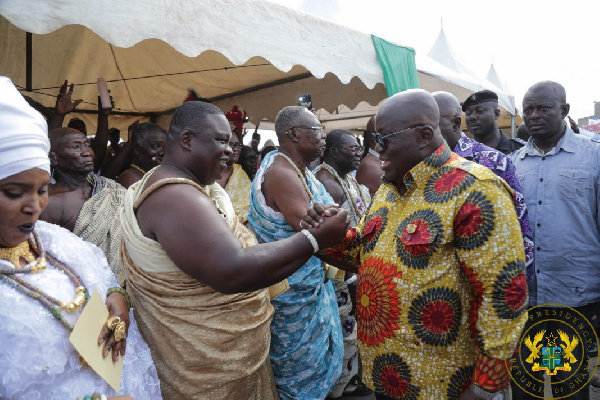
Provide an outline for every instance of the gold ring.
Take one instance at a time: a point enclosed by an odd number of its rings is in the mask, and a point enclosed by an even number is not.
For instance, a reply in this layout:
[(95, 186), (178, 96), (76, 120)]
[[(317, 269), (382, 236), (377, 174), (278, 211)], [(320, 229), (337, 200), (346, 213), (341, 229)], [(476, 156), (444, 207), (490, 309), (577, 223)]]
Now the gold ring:
[(118, 324), (122, 322), (120, 318), (121, 317), (111, 317), (110, 319), (109, 317), (106, 323), (106, 324), (109, 330), (115, 330), (115, 328)]
[(125, 322), (121, 321), (116, 326), (114, 330), (114, 333), (115, 341), (118, 342), (126, 338), (126, 326)]

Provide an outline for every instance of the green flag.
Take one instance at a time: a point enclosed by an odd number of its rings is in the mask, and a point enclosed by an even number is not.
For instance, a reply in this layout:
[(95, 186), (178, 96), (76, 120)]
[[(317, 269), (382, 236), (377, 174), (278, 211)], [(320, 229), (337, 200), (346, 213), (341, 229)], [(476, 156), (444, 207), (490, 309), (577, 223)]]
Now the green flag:
[(415, 60), (415, 50), (390, 43), (372, 34), (373, 43), (384, 75), (384, 80), (388, 97), (406, 90), (420, 87)]

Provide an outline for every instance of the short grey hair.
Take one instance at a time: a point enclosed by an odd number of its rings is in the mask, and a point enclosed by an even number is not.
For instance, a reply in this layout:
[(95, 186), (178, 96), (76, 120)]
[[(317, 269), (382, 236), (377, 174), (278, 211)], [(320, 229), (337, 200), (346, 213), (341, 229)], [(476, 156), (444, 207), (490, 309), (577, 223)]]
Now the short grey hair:
[(302, 115), (307, 109), (301, 106), (287, 106), (282, 109), (278, 114), (275, 121), (275, 131), (277, 136), (280, 140), (280, 142), (288, 130), (297, 125), (301, 123)]
[(131, 140), (133, 145), (137, 147), (142, 147), (147, 137), (148, 133), (156, 131), (156, 132), (165, 133), (165, 131), (159, 126), (153, 123), (146, 122), (142, 123), (139, 123), (134, 126), (132, 132)]

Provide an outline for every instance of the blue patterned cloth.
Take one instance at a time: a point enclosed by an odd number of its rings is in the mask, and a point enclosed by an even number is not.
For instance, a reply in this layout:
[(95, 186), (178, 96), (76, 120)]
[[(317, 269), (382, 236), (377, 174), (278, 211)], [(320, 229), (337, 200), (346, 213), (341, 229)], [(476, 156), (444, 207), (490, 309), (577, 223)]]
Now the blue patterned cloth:
[[(288, 278), (290, 289), (271, 301), (276, 313), (271, 323), (271, 340), (270, 357), (279, 395), (283, 399), (324, 399), (337, 381), (341, 373), (343, 356), (343, 340), (334, 287), (331, 281), (324, 283), (325, 271), (320, 260), (313, 256), (304, 265)], [(263, 161), (252, 184), (249, 217), (249, 223), (260, 243), (272, 242), (286, 238), (297, 232), (287, 223), (282, 213), (273, 210), (267, 206), (261, 189), (265, 173), (276, 158), (277, 150), (268, 154)], [(307, 168), (306, 173), (308, 185), (316, 201), (325, 204), (334, 202), (325, 189)]]

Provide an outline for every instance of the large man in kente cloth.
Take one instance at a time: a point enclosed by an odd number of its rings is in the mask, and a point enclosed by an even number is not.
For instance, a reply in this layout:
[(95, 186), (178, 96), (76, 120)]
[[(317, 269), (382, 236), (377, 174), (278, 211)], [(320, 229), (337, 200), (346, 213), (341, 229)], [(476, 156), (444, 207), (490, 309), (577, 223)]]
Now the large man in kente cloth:
[(278, 399), (268, 356), (271, 336), (269, 330), (273, 312), (267, 287), (281, 281), (299, 269), (319, 248), (332, 245), (343, 239), (347, 225), (347, 213), (343, 210), (331, 217), (325, 217), (322, 225), (317, 229), (304, 230), (276, 243), (257, 245), (254, 237), (239, 221), (227, 194), (217, 182), (226, 168), (233, 149), (229, 146), (231, 131), (225, 115), (216, 107), (207, 103), (193, 101), (182, 104), (175, 112), (168, 131), (166, 150), (162, 165), (152, 170), (128, 189), (121, 213), (123, 232), (122, 260), (127, 284), (141, 332), (151, 349), (161, 382), (161, 388), (164, 399), (250, 399), (261, 400)]
[(117, 277), (121, 280), (121, 265), (118, 254), (121, 240), (122, 232), (118, 210), (125, 193), (125, 189), (114, 181), (94, 174), (94, 153), (86, 136), (80, 131), (70, 128), (57, 128), (49, 132), (51, 147), (49, 155), (53, 169), (53, 177), (56, 181), (50, 188), (48, 206), (41, 215), (40, 219), (56, 224), (68, 229), (81, 238), (94, 244), (101, 248), (105, 255), (111, 268)]

